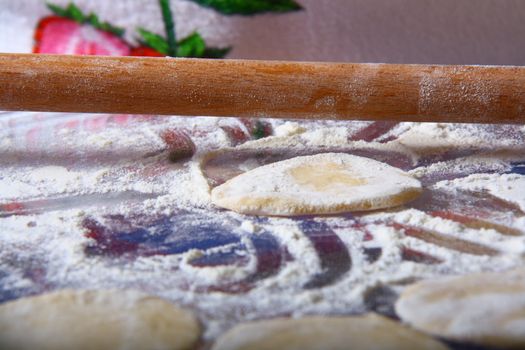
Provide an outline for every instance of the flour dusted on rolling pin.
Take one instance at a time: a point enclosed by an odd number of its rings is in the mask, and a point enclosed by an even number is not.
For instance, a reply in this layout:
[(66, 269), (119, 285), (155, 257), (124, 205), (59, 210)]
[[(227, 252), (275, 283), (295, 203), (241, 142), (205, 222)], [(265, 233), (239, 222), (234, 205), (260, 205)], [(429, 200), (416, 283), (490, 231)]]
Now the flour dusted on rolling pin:
[(332, 214), (350, 211), (372, 210), (397, 206), (416, 198), (422, 189), (419, 181), (398, 169), (383, 163), (367, 158), (339, 153), (328, 153), (311, 156), (298, 157), (253, 169), (230, 180), (212, 191), (212, 202), (221, 207), (247, 214), (285, 216), (312, 214)]

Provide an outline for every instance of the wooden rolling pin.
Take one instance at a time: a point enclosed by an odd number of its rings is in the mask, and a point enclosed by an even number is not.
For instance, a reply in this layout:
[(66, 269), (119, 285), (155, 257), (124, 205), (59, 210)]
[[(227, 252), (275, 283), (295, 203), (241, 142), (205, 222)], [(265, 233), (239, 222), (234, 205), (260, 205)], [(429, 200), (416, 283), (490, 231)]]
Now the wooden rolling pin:
[(270, 117), (278, 118), (380, 120), (485, 123), (525, 123), (525, 67), (510, 67), (367, 64), (226, 60), (41, 55), (22, 54), (0, 54), (0, 110), (46, 111), (207, 116)]

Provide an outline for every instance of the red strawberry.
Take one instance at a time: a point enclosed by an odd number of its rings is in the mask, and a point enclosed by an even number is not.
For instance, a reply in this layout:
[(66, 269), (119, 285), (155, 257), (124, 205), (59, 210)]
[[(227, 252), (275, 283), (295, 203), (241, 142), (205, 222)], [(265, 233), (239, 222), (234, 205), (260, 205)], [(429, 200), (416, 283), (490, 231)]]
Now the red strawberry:
[(167, 56), (155, 50), (154, 49), (144, 45), (142, 45), (131, 49), (130, 55), (133, 56), (156, 57), (163, 57)]
[(129, 55), (131, 51), (130, 46), (121, 37), (124, 31), (105, 22), (100, 22), (99, 17), (92, 13), (86, 15), (77, 7), (73, 3), (64, 8), (51, 4), (47, 4), (49, 8), (55, 15), (48, 16), (40, 20), (37, 26), (34, 37), (35, 41), (33, 53), (61, 54), (94, 55), (124, 56)]
[(57, 16), (49, 16), (41, 20), (38, 25), (35, 35), (35, 42), (34, 53), (61, 54), (93, 55), (125, 56), (130, 54), (130, 49), (126, 42), (114, 34), (97, 29), (87, 24), (80, 24), (70, 19), (64, 18)]

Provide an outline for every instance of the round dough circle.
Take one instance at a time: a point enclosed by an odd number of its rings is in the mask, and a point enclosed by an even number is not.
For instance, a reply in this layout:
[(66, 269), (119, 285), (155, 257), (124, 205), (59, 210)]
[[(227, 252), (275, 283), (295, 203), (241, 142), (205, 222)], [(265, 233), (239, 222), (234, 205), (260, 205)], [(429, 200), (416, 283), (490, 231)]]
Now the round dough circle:
[(416, 328), (429, 333), (455, 340), (502, 348), (525, 348), (525, 268), (502, 273), (482, 273), (456, 277), (448, 277), (421, 281), (407, 288), (396, 303), (396, 310), (401, 319)]
[(342, 349), (365, 350), (385, 349), (394, 350), (418, 349), (433, 350), (443, 350), (448, 348), (432, 338), (378, 315), (369, 314), (361, 317), (308, 317), (301, 319), (279, 319), (246, 323), (235, 327), (217, 340), (212, 350), (271, 350), (275, 349), (300, 350), (316, 349), (337, 350)]
[(384, 163), (367, 158), (340, 153), (328, 153), (309, 156), (298, 157), (270, 164), (251, 170), (236, 177), (213, 189), (211, 193), (212, 202), (217, 206), (246, 214), (277, 216), (287, 216), (317, 214), (333, 214), (351, 211), (359, 211), (381, 209), (400, 205), (416, 198), (421, 193), (421, 185), (419, 181), (401, 170)]
[(200, 337), (200, 326), (193, 315), (162, 299), (133, 291), (109, 290), (85, 291), (62, 290), (48, 294), (20, 299), (0, 305), (0, 349), (79, 349), (83, 350), (90, 349), (96, 350), (111, 349), (191, 349)]

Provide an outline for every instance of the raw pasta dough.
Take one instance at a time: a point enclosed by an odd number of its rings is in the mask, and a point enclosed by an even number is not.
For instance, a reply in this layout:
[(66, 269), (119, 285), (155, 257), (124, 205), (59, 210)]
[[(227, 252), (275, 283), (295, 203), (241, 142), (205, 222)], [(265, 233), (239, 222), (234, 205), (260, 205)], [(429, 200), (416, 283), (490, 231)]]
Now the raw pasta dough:
[(419, 329), (436, 335), (461, 341), (472, 342), (491, 346), (521, 349), (525, 349), (525, 269), (500, 273), (482, 273), (463, 276), (425, 280), (410, 287), (405, 290), (396, 304), (396, 310), (401, 319)]
[(51, 349), (55, 350), (68, 349), (84, 350), (89, 349), (97, 350), (112, 349), (164, 349), (168, 350), (192, 348), (199, 338), (200, 328), (193, 315), (164, 300), (132, 291), (107, 290), (91, 291), (82, 291), (65, 290), (49, 294), (20, 299), (0, 305), (0, 348), (17, 350), (26, 349)]
[(233, 328), (218, 340), (212, 350), (271, 350), (275, 349), (300, 350), (316, 350), (320, 349), (331, 350), (373, 350), (377, 349), (392, 350), (420, 349), (425, 350), (444, 350), (448, 348), (432, 338), (378, 315), (370, 314), (365, 316), (355, 317), (308, 317), (301, 319), (279, 319), (242, 324)]
[(248, 214), (276, 216), (287, 216), (311, 214), (334, 214), (343, 212), (381, 209), (400, 205), (413, 199), (419, 195), (421, 188), (419, 181), (399, 169), (372, 159), (340, 153), (327, 153), (318, 155), (298, 157), (274, 163), (251, 170), (232, 179), (212, 190), (212, 201), (215, 205), (241, 213)]

